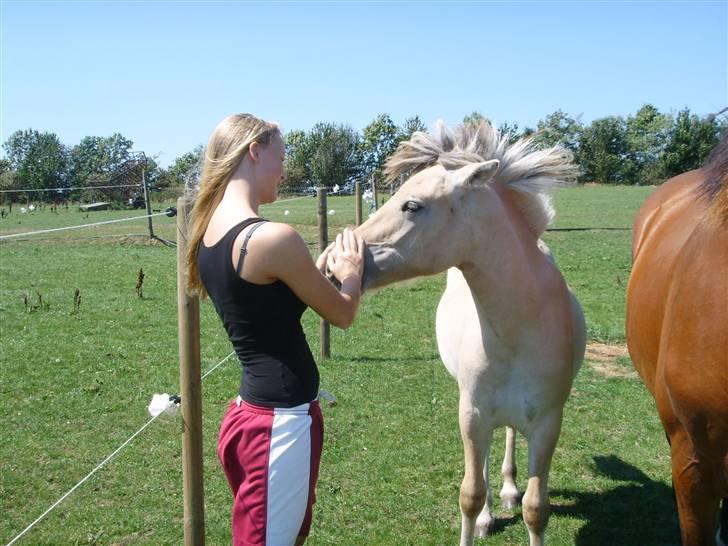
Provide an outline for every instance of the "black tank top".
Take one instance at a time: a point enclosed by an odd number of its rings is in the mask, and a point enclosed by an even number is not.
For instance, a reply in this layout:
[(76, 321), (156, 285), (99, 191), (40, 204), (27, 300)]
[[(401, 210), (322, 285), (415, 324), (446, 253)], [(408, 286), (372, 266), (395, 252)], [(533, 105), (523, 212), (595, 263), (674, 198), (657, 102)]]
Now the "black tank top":
[[(207, 248), (201, 240), (198, 249), (198, 266), (201, 279), (221, 319), (243, 368), (240, 390), (240, 396), (249, 403), (269, 407), (291, 407), (312, 401), (318, 396), (319, 372), (305, 337), (300, 320), (306, 306), (285, 283), (279, 280), (271, 284), (255, 284), (242, 279), (232, 265), (232, 246), (241, 231), (252, 224), (266, 221), (260, 218), (250, 218), (231, 228), (215, 245)], [(247, 236), (240, 257), (243, 260), (247, 249)]]

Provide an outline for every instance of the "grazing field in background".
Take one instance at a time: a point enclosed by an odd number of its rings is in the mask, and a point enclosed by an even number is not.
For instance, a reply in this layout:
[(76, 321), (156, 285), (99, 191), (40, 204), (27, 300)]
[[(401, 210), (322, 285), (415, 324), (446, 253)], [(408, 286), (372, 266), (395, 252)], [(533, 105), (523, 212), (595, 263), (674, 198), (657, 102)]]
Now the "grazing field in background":
[[(147, 239), (146, 219), (132, 222), (0, 241), (0, 486), (0, 543), (7, 543), (149, 419), (145, 409), (155, 392), (178, 393), (175, 249)], [(459, 536), (458, 492), (464, 466), (457, 422), (457, 387), (438, 359), (434, 331), (435, 308), (444, 284), (444, 274), (367, 294), (356, 324), (346, 332), (332, 328), (332, 359), (320, 363), (323, 387), (337, 395), (338, 405), (324, 407), (326, 438), (310, 545), (456, 544)], [(671, 491), (668, 449), (650, 396), (635, 374), (623, 350), (624, 293), (630, 265), (630, 229), (634, 214), (651, 188), (591, 186), (559, 190), (554, 197), (558, 218), (545, 237), (567, 279), (584, 306), (593, 349), (575, 383), (551, 471), (552, 513), (547, 538), (554, 545), (667, 545), (680, 543)], [(19, 545), (120, 544), (182, 545), (181, 424), (178, 418), (158, 419), (115, 458), (19, 541)], [(241, 370), (232, 358), (203, 382), (206, 530), (208, 545), (229, 544), (230, 494), (215, 455), (216, 430), (227, 403), (236, 393)], [(17, 207), (0, 222), (0, 235), (139, 215), (139, 211), (90, 212), (37, 210), (23, 215)], [(317, 200), (307, 197), (262, 207), (263, 216), (295, 225), (316, 253)], [(501, 511), (497, 498), (502, 434), (496, 436), (492, 456), (497, 522), (495, 534), (479, 544), (526, 544), (528, 534), (517, 509), (512, 515)], [(208, 370), (232, 351), (210, 303), (201, 304), (203, 371)], [(353, 197), (328, 198), (330, 236), (354, 220)], [(308, 310), (303, 319), (314, 354), (318, 354), (318, 318)], [(174, 241), (175, 218), (156, 217), (155, 234)], [(519, 487), (526, 485), (526, 448), (519, 439)], [(139, 269), (145, 272), (141, 298), (136, 289)]]

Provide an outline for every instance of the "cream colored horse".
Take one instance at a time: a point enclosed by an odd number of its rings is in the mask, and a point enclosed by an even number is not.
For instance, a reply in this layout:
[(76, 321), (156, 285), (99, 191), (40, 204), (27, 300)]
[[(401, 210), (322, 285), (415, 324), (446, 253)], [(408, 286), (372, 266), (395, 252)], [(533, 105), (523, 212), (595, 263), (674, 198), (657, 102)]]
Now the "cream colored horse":
[(458, 127), (454, 135), (442, 128), (438, 137), (416, 132), (388, 161), (387, 173), (392, 179), (404, 173), (413, 173), (394, 196), (357, 231), (368, 244), (364, 284), (371, 289), (409, 278), (448, 271), (447, 286), (438, 307), (436, 325), (438, 346), (443, 362), (459, 384), (459, 421), (464, 447), (465, 472), (459, 496), (462, 515), (461, 546), (471, 546), (475, 535), (485, 536), (492, 526), (492, 498), (488, 482), (488, 461), (493, 429), (508, 426), (502, 495), (504, 507), (512, 508), (519, 498), (515, 483), (514, 428), (528, 439), (528, 486), (521, 503), (532, 546), (542, 544), (549, 515), (548, 475), (562, 420), (562, 410), (585, 351), (585, 329), (582, 311), (540, 238), (554, 214), (546, 191), (574, 175), (574, 167), (564, 149), (535, 150), (527, 139), (511, 145), (488, 124), (477, 126)]

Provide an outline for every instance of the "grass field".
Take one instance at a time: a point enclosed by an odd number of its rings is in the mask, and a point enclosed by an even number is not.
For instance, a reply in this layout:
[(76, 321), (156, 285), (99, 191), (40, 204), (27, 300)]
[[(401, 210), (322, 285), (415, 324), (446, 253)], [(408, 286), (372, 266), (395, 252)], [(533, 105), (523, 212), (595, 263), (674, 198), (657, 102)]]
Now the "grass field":
[[(7, 543), (149, 419), (146, 408), (154, 392), (178, 392), (175, 249), (147, 239), (145, 220), (0, 241), (0, 493), (0, 543)], [(321, 362), (322, 387), (337, 395), (338, 405), (325, 408), (326, 440), (310, 545), (440, 545), (457, 543), (459, 532), (458, 488), (462, 477), (462, 451), (457, 423), (457, 388), (438, 359), (434, 333), (434, 312), (445, 278), (442, 274), (367, 295), (355, 326), (346, 331), (332, 329), (332, 359)], [(575, 381), (551, 473), (552, 513), (547, 536), (551, 545), (668, 545), (680, 543), (670, 484), (668, 449), (651, 399), (624, 356), (604, 358), (593, 352)], [(157, 421), (18, 542), (30, 545), (101, 544), (182, 545), (182, 504), (179, 417)], [(629, 272), (630, 222), (650, 188), (590, 187), (559, 190), (555, 196), (557, 220), (545, 239), (585, 309), (591, 342), (623, 345), (624, 291)], [(227, 402), (236, 393), (241, 370), (231, 359), (203, 382), (206, 530), (207, 544), (229, 544), (229, 492), (215, 455), (216, 430)], [(42, 210), (22, 216), (17, 208), (0, 222), (0, 235), (138, 215), (139, 211), (86, 213)], [(308, 198), (281, 202), (261, 210), (266, 217), (292, 223), (311, 244), (316, 241), (316, 200)], [(204, 302), (201, 315), (203, 372), (222, 360), (232, 350), (210, 304)], [(479, 544), (526, 544), (527, 534), (519, 512), (502, 513), (496, 499), (497, 533)], [(354, 220), (353, 198), (335, 197), (329, 200), (331, 234)], [(304, 323), (314, 354), (318, 354), (318, 318), (308, 310)], [(174, 218), (156, 217), (155, 234), (174, 240)], [(145, 270), (144, 297), (138, 298), (135, 288), (139, 268)], [(503, 434), (497, 435), (492, 460), (498, 468)], [(525, 444), (519, 439), (519, 468), (525, 472)], [(81, 305), (74, 311), (75, 288), (79, 288)]]

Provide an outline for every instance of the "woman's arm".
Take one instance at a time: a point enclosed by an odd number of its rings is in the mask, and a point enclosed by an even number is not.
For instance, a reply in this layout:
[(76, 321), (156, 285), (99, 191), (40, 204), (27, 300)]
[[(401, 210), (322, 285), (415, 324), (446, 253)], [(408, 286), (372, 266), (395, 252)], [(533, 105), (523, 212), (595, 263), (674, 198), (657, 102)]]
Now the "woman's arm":
[[(279, 279), (286, 283), (296, 295), (322, 317), (338, 327), (346, 329), (352, 324), (357, 312), (361, 293), (361, 278), (363, 270), (364, 243), (349, 230), (337, 236), (335, 243), (328, 248), (318, 263), (314, 262), (305, 243), (298, 233), (288, 225), (270, 223), (259, 231), (260, 235), (259, 240), (250, 253), (257, 252), (256, 248), (260, 248), (265, 254), (256, 256), (256, 271), (272, 279)], [(324, 259), (330, 271), (341, 283), (340, 291), (335, 288), (322, 273)], [(251, 243), (257, 238), (253, 236)]]

